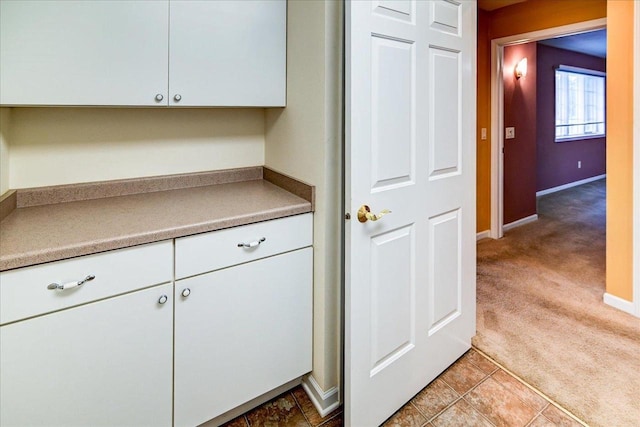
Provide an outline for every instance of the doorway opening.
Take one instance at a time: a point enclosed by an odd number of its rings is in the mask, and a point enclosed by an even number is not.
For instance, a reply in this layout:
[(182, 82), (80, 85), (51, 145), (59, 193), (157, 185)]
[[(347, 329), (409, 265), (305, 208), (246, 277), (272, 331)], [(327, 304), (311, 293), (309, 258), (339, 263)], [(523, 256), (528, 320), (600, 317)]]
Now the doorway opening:
[(503, 149), (503, 232), (536, 220), (539, 213), (538, 197), (604, 178), (606, 173), (605, 96), (606, 62), (606, 28), (577, 34), (530, 42), (506, 45), (503, 50), (503, 120), (505, 125)]
[(505, 47), (574, 34), (600, 30), (606, 27), (606, 18), (599, 19), (526, 33), (491, 40), (491, 151), (492, 155), (491, 162), (491, 224), (489, 236), (495, 240), (504, 236), (504, 163), (503, 150), (505, 145), (504, 94), (504, 75), (506, 71), (503, 66), (504, 62)]

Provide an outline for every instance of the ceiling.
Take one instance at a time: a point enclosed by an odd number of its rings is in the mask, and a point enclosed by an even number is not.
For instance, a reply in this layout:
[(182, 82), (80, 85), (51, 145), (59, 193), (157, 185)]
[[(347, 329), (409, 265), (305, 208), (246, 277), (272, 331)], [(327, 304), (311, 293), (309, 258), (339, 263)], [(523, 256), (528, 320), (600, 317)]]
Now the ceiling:
[(606, 29), (605, 29), (595, 31), (545, 40), (539, 41), (538, 43), (554, 47), (582, 53), (603, 58), (606, 58)]
[(478, 0), (478, 8), (487, 11), (491, 11), (497, 9), (526, 1), (527, 0)]
[[(599, 57), (606, 58), (606, 29), (573, 35), (560, 37), (541, 41), (539, 43), (546, 45)], [(527, 1), (528, 0), (477, 0), (478, 8), (487, 11), (491, 11)]]

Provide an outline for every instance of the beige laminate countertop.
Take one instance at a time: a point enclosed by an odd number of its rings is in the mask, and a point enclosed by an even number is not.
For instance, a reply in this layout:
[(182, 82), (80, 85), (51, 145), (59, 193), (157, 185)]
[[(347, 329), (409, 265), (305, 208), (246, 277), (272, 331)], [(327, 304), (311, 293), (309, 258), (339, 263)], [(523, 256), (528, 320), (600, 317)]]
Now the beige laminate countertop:
[(246, 181), (96, 199), (19, 208), (12, 211), (0, 224), (0, 271), (168, 239), (309, 212), (313, 209), (311, 203), (263, 179)]

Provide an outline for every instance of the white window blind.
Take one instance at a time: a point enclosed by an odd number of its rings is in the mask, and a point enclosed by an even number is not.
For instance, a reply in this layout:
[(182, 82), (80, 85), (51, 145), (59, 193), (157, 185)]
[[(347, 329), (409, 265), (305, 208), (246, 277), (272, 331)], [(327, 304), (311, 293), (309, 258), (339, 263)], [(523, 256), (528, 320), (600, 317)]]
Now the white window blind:
[(555, 71), (556, 89), (556, 98), (555, 102), (556, 110), (556, 142), (561, 142), (565, 140), (605, 136), (605, 73), (562, 65)]

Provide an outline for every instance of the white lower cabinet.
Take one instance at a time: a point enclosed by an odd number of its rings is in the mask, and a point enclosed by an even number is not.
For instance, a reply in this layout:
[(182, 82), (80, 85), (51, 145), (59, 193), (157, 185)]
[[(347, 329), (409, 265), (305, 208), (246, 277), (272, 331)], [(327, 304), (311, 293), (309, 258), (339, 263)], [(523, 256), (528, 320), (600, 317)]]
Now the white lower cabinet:
[(27, 426), (120, 426), (195, 426), (215, 418), (312, 371), (312, 214), (306, 214), (176, 239), (166, 241), (1, 272), (0, 280), (0, 427)]
[(172, 284), (168, 283), (26, 320), (0, 326), (0, 423), (3, 427), (26, 426), (170, 426), (172, 419)]
[(177, 281), (175, 287), (174, 422), (176, 426), (194, 426), (210, 420), (281, 385), (311, 371), (312, 327), (312, 247), (302, 249)]

